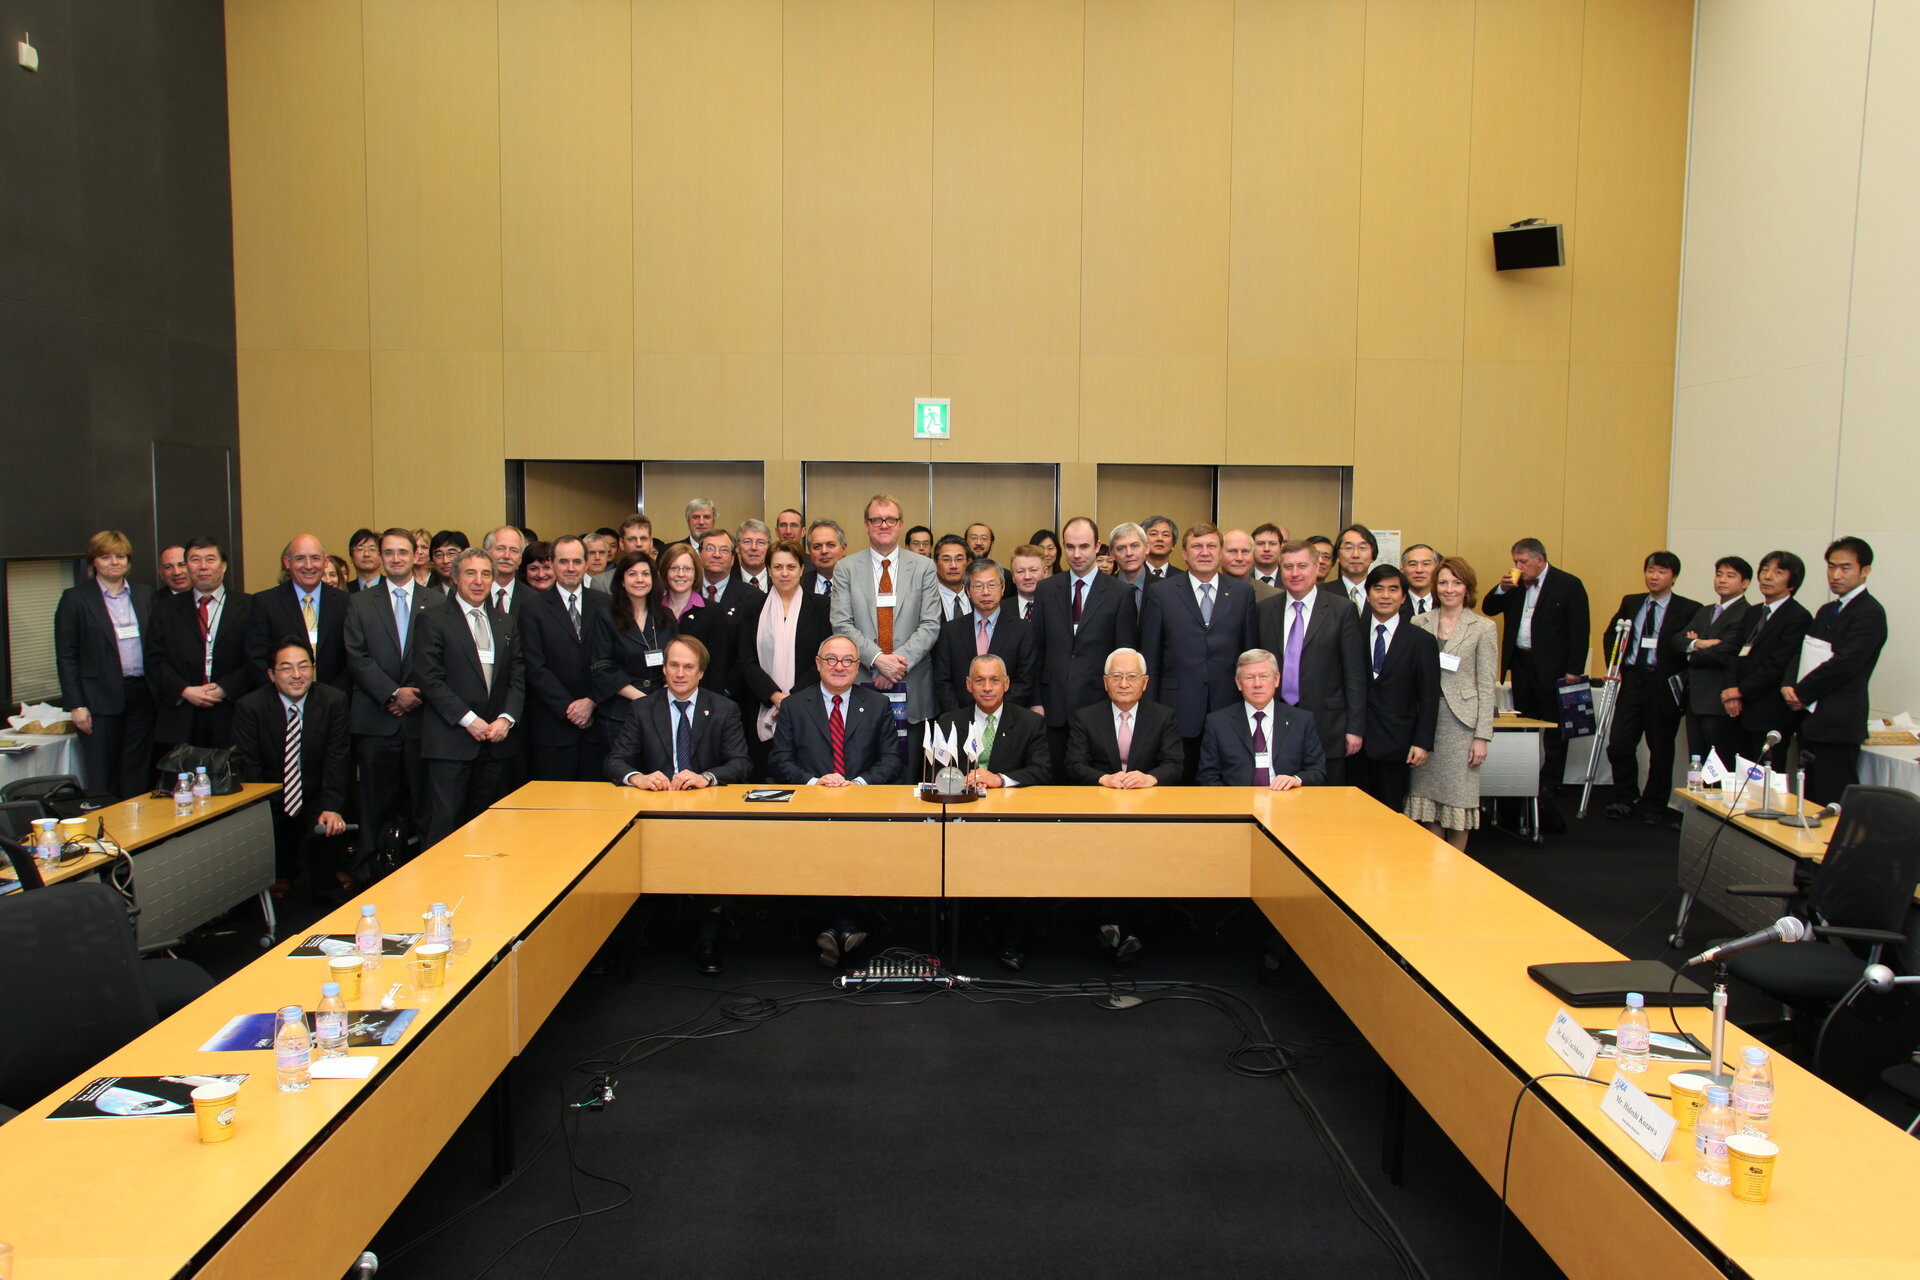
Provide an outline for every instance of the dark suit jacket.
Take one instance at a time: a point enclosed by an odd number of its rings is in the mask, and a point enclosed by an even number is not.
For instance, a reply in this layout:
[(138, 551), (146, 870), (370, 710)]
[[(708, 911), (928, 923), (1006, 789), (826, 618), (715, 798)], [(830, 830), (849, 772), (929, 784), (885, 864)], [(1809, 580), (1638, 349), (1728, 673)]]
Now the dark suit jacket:
[[(1656, 650), (1650, 651), (1655, 658), (1654, 672), (1660, 681), (1665, 682), (1675, 675), (1686, 676), (1689, 670), (1685, 649), (1686, 633), (1700, 612), (1699, 602), (1672, 593), (1662, 615)], [(1606, 644), (1613, 645), (1613, 627), (1622, 619), (1633, 625), (1648, 597), (1648, 592), (1625, 595), (1609, 623)], [(1637, 642), (1630, 629), (1626, 642), (1630, 651)]]
[[(118, 715), (125, 711), (118, 640), (98, 582), (93, 579), (64, 591), (57, 605), (54, 618), (55, 656), (63, 708), (70, 711), (84, 706), (93, 714)], [(130, 602), (144, 641), (154, 600), (152, 588), (142, 584), (129, 584)]]
[[(203, 664), (206, 650), (200, 635), (196, 595), (192, 591), (155, 601), (144, 640), (147, 678), (157, 705), (155, 743), (186, 742), (196, 708), (182, 698), (182, 689), (206, 683)], [(235, 702), (258, 683), (257, 674), (245, 656), (244, 639), (252, 605), (251, 596), (228, 589), (214, 635), (212, 681), (223, 689), (226, 698), (210, 710), (208, 721), (217, 746), (231, 743)]]
[(1190, 574), (1171, 574), (1148, 588), (1140, 617), (1140, 643), (1156, 700), (1175, 712), (1182, 738), (1199, 738), (1208, 713), (1242, 701), (1234, 679), (1238, 656), (1253, 645), (1256, 632), (1254, 595), (1251, 585), (1217, 573), (1211, 624), (1203, 623)]
[(741, 631), (756, 628), (766, 596), (747, 583), (736, 581), (726, 589), (722, 600), (697, 607), (679, 621), (679, 634), (699, 639), (709, 651), (710, 661), (701, 681), (702, 688), (727, 697), (732, 687), (732, 673)]
[(1577, 577), (1550, 563), (1535, 608), (1531, 632), (1532, 648), (1524, 653), (1518, 648), (1519, 626), (1525, 610), (1525, 590), (1521, 588), (1487, 592), (1480, 608), (1488, 617), (1502, 617), (1502, 674), (1524, 664), (1541, 687), (1551, 691), (1560, 677), (1586, 672), (1587, 653), (1591, 642), (1589, 601), (1583, 584)]
[[(1011, 779), (1020, 786), (1048, 785), (1054, 781), (1054, 774), (1043, 718), (1009, 700), (1003, 703), (987, 769)], [(965, 707), (944, 713), (936, 720), (939, 728), (958, 727), (957, 740), (963, 742), (972, 725), (976, 708), (970, 699)]]
[[(977, 619), (970, 613), (943, 623), (934, 650), (934, 677), (936, 702), (942, 713), (974, 705), (965, 685), (972, 660), (976, 655)], [(1003, 603), (993, 627), (987, 652), (1000, 656), (1007, 666), (1011, 686), (1005, 701), (1025, 708), (1040, 701), (1035, 695), (1036, 668), (1035, 651), (1036, 631), (1032, 623), (1020, 620), (1016, 608)]]
[[(350, 775), (349, 698), (333, 687), (316, 681), (310, 688), (302, 709), (301, 760), (302, 804), (298, 817), (309, 821), (323, 811), (346, 812)], [(252, 783), (282, 783), (284, 779), (287, 719), (279, 694), (270, 684), (252, 691), (239, 699), (235, 707), (233, 764), (240, 781)], [(278, 799), (272, 805), (276, 815), (282, 812)]]
[(808, 595), (817, 594), (830, 601), (830, 590), (823, 590), (820, 583), (823, 578), (830, 589), (832, 577), (831, 573), (822, 576), (809, 559), (802, 571), (801, 590)]
[[(1106, 699), (1103, 677), (1105, 659), (1116, 648), (1137, 646), (1139, 623), (1133, 612), (1130, 589), (1109, 575), (1095, 574), (1083, 598), (1082, 620), (1076, 631), (1072, 621), (1072, 574), (1060, 573), (1043, 580), (1035, 590), (1036, 654), (1040, 675), (1033, 702), (1044, 707), (1049, 728), (1067, 730), (1074, 710)], [(1003, 606), (1018, 612), (1017, 598), (1009, 598)]]
[[(1689, 663), (1688, 710), (1697, 715), (1725, 715), (1720, 693), (1732, 684), (1731, 670), (1740, 637), (1746, 626), (1751, 605), (1743, 597), (1727, 606), (1716, 623), (1713, 616), (1717, 601), (1702, 604), (1691, 621), (1667, 642)], [(1698, 638), (1720, 640), (1718, 644), (1688, 653), (1688, 631), (1694, 632)]]
[(577, 640), (557, 589), (532, 594), (517, 619), (521, 628), (526, 668), (528, 732), (532, 746), (570, 746), (578, 742), (582, 731), (566, 719), (566, 707), (576, 699), (593, 696), (590, 650), (596, 616), (610, 609), (611, 600), (607, 593), (584, 587), (581, 593), (581, 635)]
[[(245, 641), (248, 662), (259, 682), (266, 682), (274, 645), (285, 636), (306, 637), (306, 631), (299, 607), (298, 587), (289, 582), (254, 594)], [(345, 656), (344, 628), (351, 598), (345, 591), (322, 584), (316, 589), (318, 609), (318, 640), (313, 642), (318, 679), (345, 693), (353, 688)]]
[[(732, 666), (733, 698), (743, 711), (756, 715), (771, 704), (772, 696), (779, 691), (772, 677), (761, 664), (758, 649), (759, 614), (741, 619), (735, 630), (735, 648)], [(795, 629), (793, 692), (819, 684), (819, 675), (815, 660), (819, 648), (833, 633), (827, 596), (810, 594), (803, 589), (798, 592), (799, 614)], [(769, 594), (760, 609), (778, 608), (776, 596)]]
[(394, 617), (390, 585), (384, 582), (377, 588), (350, 595), (343, 639), (352, 686), (350, 724), (352, 734), (379, 737), (401, 736), (418, 741), (428, 709), (423, 706), (404, 716), (395, 717), (385, 709), (398, 687), (419, 685), (415, 663), (423, 614), (445, 604), (445, 596), (435, 588), (416, 585), (412, 590), (412, 606), (407, 645), (403, 653)]
[[(776, 725), (769, 761), (774, 781), (797, 785), (833, 772), (827, 710), (820, 687), (813, 686), (784, 702)], [(899, 781), (904, 770), (890, 702), (885, 695), (856, 685), (849, 689), (844, 707), (846, 777), (877, 785)]]
[(1784, 737), (1792, 730), (1794, 713), (1787, 705), (1781, 691), (1797, 673), (1804, 639), (1813, 616), (1791, 596), (1780, 603), (1769, 618), (1765, 604), (1753, 606), (1744, 624), (1739, 647), (1734, 652), (1730, 675), (1744, 702), (1738, 724), (1743, 730), (1761, 735), (1778, 730)]
[[(1201, 785), (1251, 786), (1255, 784), (1252, 738), (1242, 702), (1210, 714), (1206, 720), (1196, 781)], [(1276, 698), (1268, 707), (1270, 715), (1266, 731), (1270, 757), (1270, 775), (1297, 775), (1305, 786), (1325, 783), (1325, 758), (1311, 713), (1290, 707)]]
[(480, 744), (459, 723), (469, 711), (488, 723), (505, 714), (518, 723), (524, 719), (524, 663), (517, 619), (487, 606), (488, 622), (494, 643), (494, 676), (490, 690), (486, 684), (463, 601), (453, 600), (422, 615), (417, 622), (418, 647), (415, 662), (420, 688), (427, 705), (422, 728), (422, 757), (431, 760), (474, 761), (484, 749), (492, 759), (511, 759), (519, 755), (518, 729), (503, 742)]
[[(1435, 636), (1403, 617), (1396, 626), (1379, 674), (1372, 675), (1367, 700), (1364, 752), (1369, 759), (1398, 762), (1405, 761), (1409, 748), (1417, 746), (1429, 753), (1433, 750), (1440, 694), (1439, 646)], [(1365, 620), (1369, 638), (1376, 620), (1370, 616)]]
[[(1174, 712), (1159, 704), (1144, 700), (1136, 704), (1128, 765), (1131, 770), (1151, 774), (1159, 785), (1179, 784), (1186, 759)], [(1082, 785), (1097, 785), (1102, 776), (1120, 771), (1121, 764), (1110, 701), (1103, 700), (1073, 713), (1065, 765), (1068, 782)]]
[(1814, 710), (1804, 713), (1796, 727), (1800, 735), (1810, 741), (1856, 744), (1866, 740), (1869, 709), (1869, 681), (1889, 634), (1884, 607), (1864, 589), (1842, 610), (1836, 611), (1837, 601), (1829, 601), (1814, 616), (1806, 637), (1826, 640), (1833, 648), (1832, 658), (1797, 680), (1798, 659), (1790, 659), (1784, 684), (1794, 687), (1802, 705), (1819, 704)]
[[(684, 765), (697, 773), (711, 772), (719, 784), (747, 781), (751, 768), (740, 710), (731, 700), (701, 688), (694, 699), (690, 761)], [(673, 774), (672, 742), (675, 719), (670, 690), (636, 701), (615, 739), (604, 766), (608, 781), (620, 786), (629, 772)]]
[[(1317, 731), (1323, 756), (1342, 758), (1346, 755), (1345, 735), (1364, 735), (1371, 670), (1357, 612), (1344, 596), (1322, 592), (1312, 603), (1300, 661), (1300, 708), (1308, 712)], [(1285, 650), (1284, 624), (1292, 602), (1286, 592), (1261, 602), (1255, 610), (1258, 645), (1271, 651), (1284, 672)]]

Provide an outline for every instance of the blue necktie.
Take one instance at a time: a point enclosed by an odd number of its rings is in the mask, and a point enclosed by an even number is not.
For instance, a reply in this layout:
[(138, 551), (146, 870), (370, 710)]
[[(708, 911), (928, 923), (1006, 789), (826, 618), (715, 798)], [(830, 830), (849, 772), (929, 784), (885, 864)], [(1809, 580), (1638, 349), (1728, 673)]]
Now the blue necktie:
[(678, 715), (674, 746), (675, 758), (674, 766), (676, 773), (691, 768), (691, 731), (690, 702), (675, 700), (674, 705)]
[(407, 645), (410, 620), (410, 611), (408, 607), (408, 595), (404, 592), (397, 591), (392, 593), (395, 615), (395, 619), (400, 649), (404, 653)]
[(1384, 662), (1386, 654), (1386, 628), (1384, 623), (1377, 623), (1376, 628), (1376, 635), (1372, 657), (1372, 668), (1374, 676), (1378, 676)]

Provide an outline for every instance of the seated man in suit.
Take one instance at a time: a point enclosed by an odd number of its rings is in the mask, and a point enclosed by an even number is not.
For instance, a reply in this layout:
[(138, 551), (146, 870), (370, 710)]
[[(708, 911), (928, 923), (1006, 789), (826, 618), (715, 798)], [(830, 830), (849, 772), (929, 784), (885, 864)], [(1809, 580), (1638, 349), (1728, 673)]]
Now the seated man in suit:
[(967, 570), (966, 587), (970, 610), (944, 623), (934, 649), (934, 684), (937, 703), (943, 713), (969, 706), (968, 679), (973, 658), (987, 652), (1003, 658), (1011, 683), (1006, 697), (1017, 706), (1028, 707), (1033, 703), (1035, 627), (1003, 604), (1006, 580), (996, 562), (983, 558), (974, 560)]
[(485, 550), (467, 548), (454, 562), (455, 598), (418, 616), (418, 685), (429, 710), (423, 715), (422, 746), (430, 792), (429, 847), (508, 792), (518, 743), (510, 736), (524, 713), (524, 666), (515, 618), (488, 603), (494, 583), (494, 563)]
[(235, 706), (233, 766), (241, 782), (280, 783), (283, 792), (272, 801), (277, 877), (270, 892), (283, 898), (298, 873), (302, 853), (311, 850), (309, 889), (317, 901), (333, 906), (344, 900), (346, 887), (333, 863), (332, 840), (344, 832), (349, 776), (348, 696), (318, 680), (312, 650), (297, 637), (287, 636), (276, 645), (265, 673), (270, 684), (243, 695)]
[(1414, 627), (1405, 611), (1407, 581), (1402, 571), (1385, 562), (1371, 568), (1366, 578), (1368, 614), (1365, 620), (1366, 644), (1371, 664), (1363, 749), (1349, 764), (1358, 764), (1358, 777), (1349, 779), (1397, 814), (1404, 807), (1413, 769), (1425, 764), (1434, 747), (1440, 694), (1440, 651), (1433, 633)]
[(1065, 765), (1066, 781), (1081, 785), (1097, 785), (1117, 789), (1140, 789), (1179, 782), (1184, 769), (1183, 748), (1175, 715), (1163, 705), (1143, 700), (1149, 681), (1143, 655), (1131, 648), (1119, 648), (1110, 653), (1105, 663), (1104, 680), (1107, 699), (1078, 710), (1073, 716)]
[(939, 729), (957, 729), (956, 740), (964, 742), (977, 724), (980, 744), (976, 767), (966, 775), (967, 785), (991, 789), (1049, 784), (1053, 779), (1042, 717), (1007, 700), (1010, 686), (1006, 663), (999, 655), (988, 653), (972, 658), (966, 683), (971, 701), (968, 707), (947, 712), (938, 719)]
[(1280, 791), (1326, 782), (1325, 757), (1311, 713), (1276, 700), (1280, 679), (1278, 661), (1269, 650), (1255, 648), (1241, 654), (1235, 672), (1243, 702), (1217, 711), (1207, 717), (1197, 777), (1199, 785), (1255, 786)]

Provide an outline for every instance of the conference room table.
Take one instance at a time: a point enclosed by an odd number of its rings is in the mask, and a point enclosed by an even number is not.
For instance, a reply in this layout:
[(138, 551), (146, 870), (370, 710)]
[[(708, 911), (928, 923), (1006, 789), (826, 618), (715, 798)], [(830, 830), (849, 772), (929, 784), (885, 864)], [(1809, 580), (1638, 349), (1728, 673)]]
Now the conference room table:
[[(200, 1054), (195, 1047), (228, 1015), (314, 998), (319, 962), (287, 958), (292, 940), (0, 1130), (0, 1160), (69, 1178), (110, 1166), (167, 1172), (170, 1194), (120, 1206), (104, 1230), (91, 1212), (65, 1224), (5, 1213), (0, 1233), (20, 1250), (23, 1276), (340, 1275), (473, 1105), (484, 1097), (641, 893), (865, 894), (935, 898), (1047, 895), (1251, 899), (1342, 1007), (1396, 1077), (1493, 1188), (1501, 1187), (1509, 1120), (1527, 1080), (1567, 1069), (1544, 1040), (1559, 1004), (1525, 974), (1529, 963), (1621, 959), (1612, 948), (1434, 837), (1351, 789), (1160, 788), (1136, 793), (1045, 786), (994, 793), (970, 805), (929, 805), (905, 787), (798, 788), (788, 803), (748, 802), (746, 787), (658, 794), (592, 783), (530, 783), (369, 891), (390, 930), (435, 899), (457, 905), (456, 932), (474, 940), (451, 988), (361, 1082), (320, 1082), (297, 1096), (272, 1091), (270, 1054)], [(1920, 1186), (1920, 1145), (1790, 1062), (1779, 1061), (1774, 1135), (1783, 1147), (1770, 1204), (1749, 1206), (1695, 1180), (1684, 1134), (1657, 1163), (1600, 1111), (1603, 1088), (1571, 1079), (1544, 1080), (1521, 1101), (1512, 1138), (1508, 1204), (1569, 1276), (1613, 1276), (1630, 1246), (1635, 1270), (1667, 1277), (1909, 1277), (1920, 1272), (1920, 1241), (1871, 1189)], [(252, 1069), (234, 1142), (202, 1148), (187, 1120), (42, 1122), (46, 1109), (97, 1075)], [(1686, 1009), (1678, 1024), (1705, 1039), (1707, 1011)], [(349, 905), (315, 928), (345, 933), (355, 912)], [(1657, 1093), (1670, 1067), (1656, 1063), (1641, 1083)], [(1580, 1020), (1610, 1026), (1613, 1010), (1589, 1010)], [(1729, 1054), (1753, 1041), (1733, 1028)]]

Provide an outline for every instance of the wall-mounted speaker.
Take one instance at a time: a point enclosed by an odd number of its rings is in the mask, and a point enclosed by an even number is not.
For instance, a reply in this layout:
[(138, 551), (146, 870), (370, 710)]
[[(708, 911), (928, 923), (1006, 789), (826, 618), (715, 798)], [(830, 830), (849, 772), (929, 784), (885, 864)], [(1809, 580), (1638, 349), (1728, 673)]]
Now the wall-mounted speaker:
[(1563, 266), (1565, 261), (1562, 225), (1550, 224), (1535, 219), (1492, 232), (1496, 271)]

